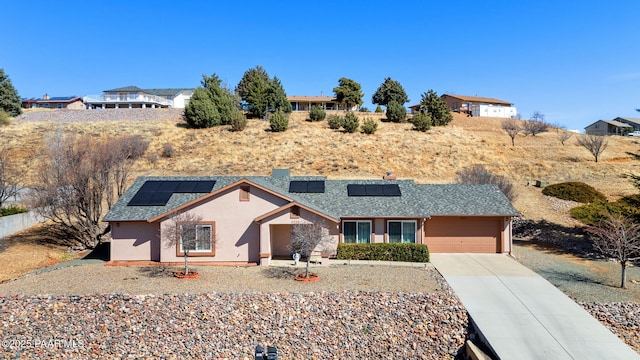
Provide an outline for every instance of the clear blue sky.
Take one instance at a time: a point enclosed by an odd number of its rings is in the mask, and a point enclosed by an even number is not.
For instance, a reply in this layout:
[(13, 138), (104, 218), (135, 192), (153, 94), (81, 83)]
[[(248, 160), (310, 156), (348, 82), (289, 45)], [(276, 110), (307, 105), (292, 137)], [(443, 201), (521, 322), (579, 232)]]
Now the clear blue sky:
[(259, 65), (280, 78), (288, 95), (330, 95), (340, 77), (352, 78), (363, 86), (365, 106), (372, 108), (371, 95), (387, 76), (402, 83), (410, 98), (410, 105), (420, 102), (420, 94), (430, 89), (443, 93), (492, 97), (513, 102), (526, 120), (537, 109), (546, 115), (546, 121), (578, 130), (599, 119), (611, 119), (618, 116), (640, 117), (640, 66), (638, 41), (640, 37), (640, 2), (634, 1), (397, 1), (117, 1), (4, 1), (0, 8), (2, 15), (2, 45), (0, 49), (0, 63), (22, 97), (57, 96), (100, 94), (103, 90), (130, 85), (147, 88), (197, 87), (203, 74), (216, 73), (233, 88), (246, 70)]

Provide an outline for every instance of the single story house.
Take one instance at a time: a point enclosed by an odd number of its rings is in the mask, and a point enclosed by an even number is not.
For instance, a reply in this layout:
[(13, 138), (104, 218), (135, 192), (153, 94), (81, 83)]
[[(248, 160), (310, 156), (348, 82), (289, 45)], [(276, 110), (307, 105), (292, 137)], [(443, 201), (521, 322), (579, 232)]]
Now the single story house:
[(622, 123), (627, 124), (633, 127), (633, 131), (640, 131), (640, 119), (638, 118), (618, 117), (616, 117), (616, 118), (612, 120)]
[(321, 176), (291, 176), (288, 169), (275, 169), (271, 176), (144, 177), (137, 178), (103, 219), (111, 225), (111, 261), (151, 261), (163, 263), (181, 262), (184, 248), (167, 233), (176, 227), (174, 217), (189, 213), (198, 219), (198, 245), (190, 250), (190, 262), (249, 263), (268, 265), (274, 257), (292, 258), (288, 248), (293, 224), (320, 224), (328, 232), (329, 244), (316, 252), (335, 256), (338, 243), (390, 243), (397, 242), (427, 244), (431, 252), (461, 252), (512, 253), (512, 219), (518, 212), (496, 185), (422, 185), (410, 180), (397, 180), (392, 176), (377, 180), (329, 180)]
[[(517, 110), (513, 103), (493, 98), (488, 98), (484, 97), (444, 94), (440, 97), (447, 105), (451, 111), (467, 114), (468, 116), (483, 117), (488, 117), (511, 118), (517, 116)], [(421, 104), (417, 104), (409, 107), (413, 115), (420, 109)]]
[(88, 95), (84, 97), (84, 101), (88, 109), (128, 108), (185, 108), (195, 89), (187, 88), (149, 89), (142, 89), (135, 86), (128, 86), (104, 91), (102, 95)]
[(598, 135), (602, 136), (609, 135), (625, 135), (634, 130), (633, 126), (626, 123), (615, 120), (599, 120), (585, 127), (585, 133), (589, 135)]
[[(338, 103), (336, 97), (324, 96), (287, 96), (288, 101), (291, 103), (292, 109), (294, 111), (310, 111), (311, 107), (314, 106), (320, 107), (326, 110), (347, 110), (343, 105)], [(350, 110), (354, 111), (358, 110), (358, 105), (353, 105)]]
[(46, 109), (62, 109), (81, 110), (85, 109), (85, 105), (82, 98), (76, 96), (54, 97), (50, 97), (47, 93), (43, 97), (39, 98), (21, 98), (22, 108), (27, 109), (43, 108)]

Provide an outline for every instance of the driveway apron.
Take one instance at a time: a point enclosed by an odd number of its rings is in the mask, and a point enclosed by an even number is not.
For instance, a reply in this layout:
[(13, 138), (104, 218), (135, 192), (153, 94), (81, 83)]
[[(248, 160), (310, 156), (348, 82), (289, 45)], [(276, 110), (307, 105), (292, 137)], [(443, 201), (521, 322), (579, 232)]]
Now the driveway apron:
[(501, 359), (640, 359), (639, 355), (580, 306), (546, 280), (507, 255), (499, 254), (431, 254), (431, 262), (444, 277), (462, 302), (476, 326), (494, 353)]

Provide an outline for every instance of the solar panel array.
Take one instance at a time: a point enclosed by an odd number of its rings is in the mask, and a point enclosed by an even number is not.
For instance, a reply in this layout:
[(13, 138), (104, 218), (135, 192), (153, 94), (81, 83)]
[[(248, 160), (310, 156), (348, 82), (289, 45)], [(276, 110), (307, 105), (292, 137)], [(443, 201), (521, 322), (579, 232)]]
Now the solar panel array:
[(174, 193), (206, 193), (211, 192), (216, 181), (214, 180), (197, 180), (169, 181), (147, 180), (138, 191), (134, 197), (129, 201), (128, 206), (165, 206)]
[(325, 180), (306, 180), (304, 181), (290, 181), (289, 190), (290, 193), (325, 193)]
[(392, 197), (401, 196), (401, 192), (398, 184), (348, 184), (347, 186), (348, 196), (352, 197), (363, 196), (371, 196)]

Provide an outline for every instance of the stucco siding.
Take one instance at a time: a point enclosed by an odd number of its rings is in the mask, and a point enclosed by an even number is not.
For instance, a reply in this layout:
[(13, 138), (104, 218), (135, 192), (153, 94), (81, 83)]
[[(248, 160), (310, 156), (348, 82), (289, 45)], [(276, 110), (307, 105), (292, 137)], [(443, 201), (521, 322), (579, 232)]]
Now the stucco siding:
[[(249, 188), (249, 201), (240, 201), (240, 187), (237, 186), (187, 211), (201, 217), (203, 221), (215, 221), (215, 257), (194, 257), (192, 261), (247, 262), (258, 262), (260, 251), (260, 226), (254, 219), (285, 204), (286, 201), (274, 195), (254, 187)], [(169, 242), (164, 236), (161, 248), (161, 262), (168, 262), (182, 261), (183, 257), (176, 256), (176, 245)], [(169, 228), (172, 220), (168, 219), (163, 221), (163, 230)]]
[(112, 224), (111, 232), (112, 236), (110, 247), (110, 260), (115, 261), (128, 261), (132, 260), (151, 261), (156, 261), (160, 260), (158, 243), (159, 237), (158, 224), (151, 224), (144, 222), (121, 222)]

